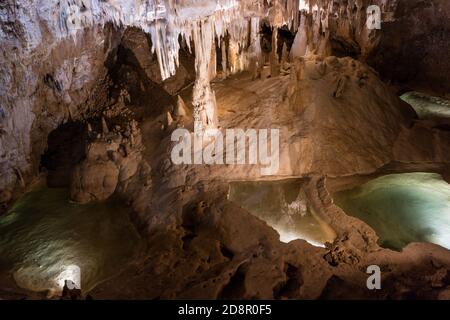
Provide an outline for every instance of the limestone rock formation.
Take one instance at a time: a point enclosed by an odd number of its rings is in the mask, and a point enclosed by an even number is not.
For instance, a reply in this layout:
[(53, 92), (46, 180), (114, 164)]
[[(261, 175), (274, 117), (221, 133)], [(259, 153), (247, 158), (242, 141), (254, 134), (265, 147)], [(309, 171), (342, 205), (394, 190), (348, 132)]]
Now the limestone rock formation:
[(113, 130), (109, 131), (105, 118), (102, 117), (101, 121), (102, 133), (89, 132), (89, 135), (94, 138), (88, 144), (86, 152), (86, 159), (76, 166), (73, 173), (71, 184), (71, 197), (73, 201), (84, 203), (106, 200), (114, 194), (119, 184), (124, 184), (138, 172), (138, 169), (141, 164), (143, 147), (141, 140), (142, 139), (136, 122), (126, 123), (123, 129), (119, 126)]
[(82, 203), (87, 203), (93, 201), (99, 201), (108, 199), (115, 191), (117, 186), (118, 180), (119, 170), (113, 162), (109, 161), (96, 160), (95, 162), (85, 162), (75, 168), (75, 171), (73, 175), (71, 189), (71, 196), (72, 200)]
[[(89, 292), (96, 298), (191, 299), (265, 299), (408, 298), (445, 299), (449, 297), (450, 251), (429, 243), (410, 244), (400, 253), (380, 247), (377, 233), (368, 224), (343, 212), (334, 202), (334, 194), (382, 174), (421, 170), (437, 172), (449, 181), (450, 125), (448, 119), (421, 119), (398, 95), (405, 90), (426, 90), (437, 95), (448, 95), (450, 67), (447, 58), (450, 8), (446, 0), (331, 0), (213, 1), (205, 0), (171, 1), (150, 0), (78, 1), (17, 0), (0, 3), (0, 215), (37, 180), (46, 182), (49, 187), (70, 188), (71, 200), (81, 205), (116, 198), (134, 211), (130, 216), (145, 241), (145, 252), (129, 264), (127, 270)], [(297, 179), (305, 180), (301, 192), (309, 208), (333, 230), (333, 242), (316, 247), (300, 239), (284, 243), (275, 229), (228, 198), (230, 182)], [(279, 171), (268, 177), (262, 174), (263, 164), (175, 164), (171, 158), (173, 130), (184, 127), (192, 137), (206, 128), (216, 128), (225, 134), (227, 129), (279, 129)], [(385, 292), (367, 293), (365, 269), (373, 264), (382, 266)], [(372, 4), (381, 7), (381, 29), (367, 27), (367, 7)], [(15, 288), (1, 272), (0, 283)], [(81, 17), (70, 11), (76, 6), (83, 6)], [(0, 289), (0, 299), (11, 294)], [(25, 299), (33, 294), (20, 292)]]
[(330, 175), (370, 172), (384, 165), (393, 159), (393, 151), (394, 144), (402, 128), (408, 128), (415, 114), (411, 108), (400, 101), (393, 91), (379, 80), (375, 72), (360, 62), (347, 58), (329, 57), (323, 60), (319, 59), (307, 59), (303, 61), (297, 61), (293, 83), (295, 87), (291, 102), (292, 107), (298, 115), (302, 115), (303, 123), (302, 134), (304, 138), (291, 142), (291, 148), (298, 145), (299, 150), (303, 151), (298, 158), (298, 163), (303, 166), (309, 164), (310, 168), (304, 168), (312, 172), (324, 172)]

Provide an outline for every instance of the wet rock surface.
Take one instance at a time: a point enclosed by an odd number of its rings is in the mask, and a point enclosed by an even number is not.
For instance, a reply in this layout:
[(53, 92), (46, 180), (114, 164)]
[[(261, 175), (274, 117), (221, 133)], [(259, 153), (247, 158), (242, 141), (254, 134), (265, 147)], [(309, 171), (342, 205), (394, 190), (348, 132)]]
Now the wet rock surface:
[[(5, 211), (41, 171), (49, 185), (70, 187), (72, 200), (82, 203), (102, 201), (115, 195), (134, 210), (133, 220), (146, 239), (146, 253), (119, 275), (100, 284), (89, 293), (93, 298), (118, 299), (349, 299), (449, 299), (450, 251), (431, 244), (409, 244), (401, 253), (381, 248), (376, 233), (365, 223), (344, 213), (333, 201), (333, 192), (382, 173), (426, 170), (441, 173), (448, 181), (450, 142), (448, 121), (440, 119), (419, 120), (413, 110), (396, 96), (396, 91), (381, 80), (387, 79), (399, 83), (397, 87), (426, 88), (445, 95), (448, 71), (445, 59), (440, 59), (447, 46), (448, 5), (442, 1), (374, 1), (383, 5), (385, 31), (366, 31), (364, 14), (368, 1), (348, 1), (337, 6), (327, 22), (319, 13), (302, 15), (304, 27), (293, 42), (292, 60), (288, 60), (285, 46), (277, 62), (276, 38), (263, 39), (268, 65), (255, 67), (263, 55), (252, 57), (255, 71), (235, 74), (242, 67), (236, 39), (231, 34), (223, 51), (234, 57), (224, 61), (225, 69), (211, 84), (217, 101), (220, 128), (280, 128), (280, 172), (270, 179), (307, 178), (304, 194), (313, 210), (336, 231), (336, 239), (323, 248), (315, 247), (302, 240), (281, 243), (277, 231), (227, 198), (229, 181), (258, 181), (263, 179), (260, 166), (174, 166), (169, 157), (173, 144), (169, 137), (174, 129), (184, 127), (192, 131), (194, 110), (190, 85), (195, 81), (195, 50), (189, 51), (189, 41), (181, 43), (180, 66), (175, 76), (163, 80), (159, 57), (150, 53), (157, 42), (137, 28), (115, 28), (109, 25), (88, 27), (75, 38), (60, 38), (48, 16), (32, 17), (34, 34), (25, 31), (30, 13), (19, 11), (18, 21), (9, 10), (0, 23), (3, 40), (0, 85), (0, 214)], [(35, 294), (18, 289), (8, 276), (0, 275), (0, 298), (44, 298), (45, 294)], [(374, 264), (382, 267), (384, 290), (376, 293), (366, 290), (367, 267)], [(268, 17), (278, 27), (284, 18), (274, 9)], [(322, 1), (319, 5), (326, 7), (332, 2)]]

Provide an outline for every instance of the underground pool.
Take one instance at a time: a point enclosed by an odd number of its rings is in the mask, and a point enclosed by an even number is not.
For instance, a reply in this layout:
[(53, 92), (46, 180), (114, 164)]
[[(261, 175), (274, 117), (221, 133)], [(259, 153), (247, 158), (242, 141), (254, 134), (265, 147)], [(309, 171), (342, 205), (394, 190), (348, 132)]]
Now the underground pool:
[(333, 229), (314, 212), (308, 204), (308, 201), (302, 189), (304, 182), (303, 180), (286, 180), (282, 181), (235, 182), (230, 184), (229, 195), (229, 199), (265, 222), (279, 233), (281, 241), (286, 243), (298, 239), (303, 239), (314, 245), (323, 247), (325, 243), (331, 242), (335, 239), (336, 235)]
[(435, 118), (450, 118), (450, 101), (437, 97), (432, 96), (418, 92), (412, 91), (403, 94), (400, 98), (406, 102), (411, 105), (418, 115), (420, 119)]
[(46, 292), (50, 295), (59, 293), (68, 279), (87, 293), (99, 283), (115, 275), (136, 258), (142, 248), (142, 242), (129, 217), (129, 210), (116, 200), (86, 205), (73, 204), (69, 200), (69, 192), (65, 189), (38, 188), (24, 195), (4, 216), (0, 217), (0, 274), (12, 276), (19, 287), (36, 292)]
[(350, 190), (339, 192), (334, 195), (334, 202), (348, 214), (364, 221), (376, 231), (380, 239), (380, 245), (386, 248), (400, 250), (410, 243), (417, 242), (427, 242), (437, 244), (450, 250), (450, 186), (439, 174), (429, 173), (406, 173), (382, 176), (363, 185)]

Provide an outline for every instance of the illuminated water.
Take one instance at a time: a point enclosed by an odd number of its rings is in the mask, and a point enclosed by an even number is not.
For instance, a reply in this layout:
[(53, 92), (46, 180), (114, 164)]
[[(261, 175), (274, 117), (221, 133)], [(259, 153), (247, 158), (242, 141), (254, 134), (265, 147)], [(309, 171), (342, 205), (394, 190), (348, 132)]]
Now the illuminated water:
[(408, 92), (399, 97), (404, 101), (411, 105), (421, 119), (432, 118), (450, 118), (450, 101), (417, 92)]
[(334, 196), (335, 203), (339, 206), (348, 214), (363, 220), (375, 230), (380, 238), (380, 244), (384, 247), (400, 250), (408, 244), (414, 242), (431, 242), (450, 249), (450, 185), (444, 181), (440, 175), (429, 173), (410, 173), (406, 174), (389, 175), (373, 180), (366, 184), (349, 191), (340, 192)]
[(281, 241), (285, 242), (289, 242), (296, 239), (303, 239), (317, 246), (322, 246), (327, 242), (331, 242), (335, 239), (336, 235), (332, 228), (328, 225), (313, 212), (309, 206), (305, 196), (301, 189), (303, 182), (299, 180), (285, 180), (287, 181), (265, 182), (235, 182), (230, 184), (229, 199), (259, 218), (263, 220), (280, 234)]
[[(141, 242), (138, 234), (129, 219), (129, 211), (117, 201), (111, 201), (86, 205), (73, 204), (68, 201), (68, 192), (64, 189), (42, 189), (28, 193), (19, 200), (7, 215), (0, 217), (0, 272), (12, 272), (16, 282), (20, 287), (37, 292), (49, 291), (57, 294), (66, 280), (71, 280), (79, 286), (79, 278), (83, 292), (89, 291), (100, 282), (118, 273), (138, 254), (141, 247)], [(78, 274), (78, 267), (81, 271), (81, 276), (77, 278)]]

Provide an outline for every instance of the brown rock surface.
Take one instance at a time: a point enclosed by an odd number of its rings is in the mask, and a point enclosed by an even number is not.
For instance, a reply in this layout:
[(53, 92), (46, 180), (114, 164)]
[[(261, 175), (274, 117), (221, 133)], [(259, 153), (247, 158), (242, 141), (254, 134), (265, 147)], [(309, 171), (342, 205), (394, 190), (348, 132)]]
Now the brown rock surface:
[[(35, 18), (38, 25), (30, 40), (20, 20), (0, 21), (5, 40), (1, 49), (0, 78), (0, 206), (16, 195), (5, 190), (19, 189), (18, 195), (38, 172), (40, 157), (50, 142), (47, 138), (51, 132), (72, 120), (84, 123), (96, 119), (95, 130), (88, 124), (85, 155), (76, 148), (62, 157), (63, 169), (73, 173), (71, 188), (73, 200), (83, 203), (107, 199), (115, 193), (135, 210), (134, 220), (147, 241), (147, 253), (120, 275), (101, 284), (90, 293), (94, 298), (153, 299), (194, 298), (287, 299), (337, 299), (341, 298), (396, 299), (445, 299), (449, 297), (450, 252), (433, 244), (409, 244), (401, 253), (381, 248), (375, 231), (362, 221), (347, 215), (333, 203), (332, 193), (385, 173), (426, 170), (440, 172), (448, 182), (450, 142), (448, 124), (442, 120), (417, 120), (413, 111), (378, 76), (398, 82), (401, 86), (423, 87), (440, 93), (448, 91), (448, 61), (440, 58), (448, 45), (448, 5), (444, 0), (380, 1), (374, 3), (384, 4), (385, 20), (382, 31), (367, 31), (364, 16), (368, 1), (345, 1), (336, 6), (337, 16), (330, 15), (321, 22), (322, 15), (307, 16), (306, 39), (299, 51), (303, 57), (290, 64), (283, 58), (283, 72), (277, 71), (276, 50), (272, 50), (272, 77), (268, 66), (262, 72), (262, 78), (255, 80), (252, 74), (242, 73), (211, 84), (216, 94), (221, 129), (233, 128), (280, 129), (280, 172), (268, 178), (261, 175), (260, 166), (174, 166), (170, 159), (172, 130), (179, 127), (193, 128), (191, 92), (184, 90), (193, 80), (194, 71), (193, 56), (182, 48), (180, 69), (174, 77), (163, 81), (147, 35), (136, 28), (120, 29), (95, 26), (80, 33), (76, 39), (57, 39), (47, 30), (53, 24)], [(316, 248), (302, 240), (281, 243), (277, 232), (266, 223), (227, 199), (229, 181), (277, 179), (306, 178), (305, 195), (313, 210), (336, 231), (336, 241)], [(384, 291), (375, 293), (366, 290), (367, 267), (374, 264), (382, 267)], [(23, 296), (0, 276), (1, 287), (9, 288), (5, 294), (0, 290), (0, 297)], [(67, 185), (68, 176), (55, 169), (54, 181)], [(135, 115), (123, 119), (131, 109)], [(354, 57), (337, 58), (329, 54)], [(376, 71), (360, 61), (367, 61)], [(331, 2), (321, 1), (323, 7)]]
[[(335, 241), (324, 248), (313, 247), (301, 239), (287, 244), (281, 243), (275, 231), (263, 222), (227, 200), (228, 180), (261, 180), (259, 170), (245, 166), (238, 169), (225, 166), (199, 167), (173, 167), (166, 161), (170, 143), (165, 138), (147, 160), (156, 168), (154, 183), (158, 185), (146, 214), (141, 214), (148, 224), (149, 258), (143, 264), (129, 269), (119, 277), (96, 288), (91, 294), (99, 298), (124, 298), (155, 299), (179, 298), (314, 299), (361, 299), (406, 299), (412, 297), (430, 299), (446, 297), (446, 287), (441, 285), (443, 277), (450, 268), (450, 254), (447, 250), (431, 244), (410, 244), (401, 253), (381, 248), (377, 243), (378, 235), (362, 221), (347, 215), (333, 203), (332, 194), (340, 178), (331, 183), (324, 176), (348, 176), (350, 180), (379, 172), (394, 160), (401, 141), (407, 144), (408, 138), (416, 129), (411, 126), (414, 113), (393, 94), (369, 68), (353, 60), (330, 58), (325, 60), (310, 58), (305, 61), (298, 78), (280, 77), (252, 82), (249, 75), (241, 75), (215, 84), (222, 127), (254, 126), (263, 128), (270, 125), (279, 126), (282, 131), (282, 149), (298, 139), (311, 141), (308, 149), (304, 147), (296, 153), (283, 153), (291, 165), (272, 180), (288, 177), (311, 176), (304, 192), (315, 212), (331, 225), (338, 235)], [(397, 173), (406, 170), (441, 170), (414, 162), (428, 142), (413, 139), (407, 152), (401, 153), (406, 163), (389, 168)], [(381, 266), (383, 273), (383, 291), (370, 293), (366, 288), (367, 267), (374, 264)], [(333, 77), (337, 70), (347, 78), (345, 86), (339, 85), (339, 78)], [(144, 134), (143, 142), (151, 147), (150, 138)], [(310, 163), (307, 167), (296, 166), (291, 163), (301, 164)], [(362, 86), (360, 73), (366, 73)], [(336, 88), (340, 89), (339, 97), (335, 96)], [(415, 163), (415, 169), (406, 166)]]

